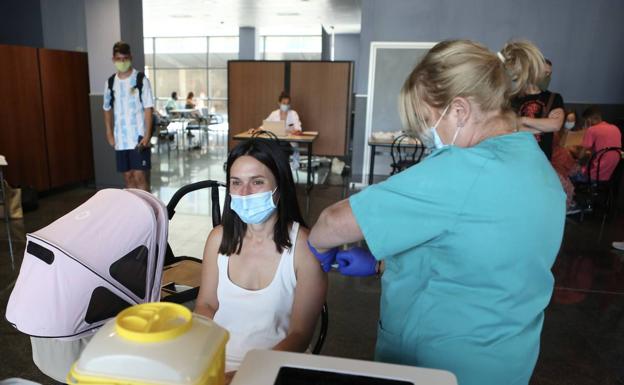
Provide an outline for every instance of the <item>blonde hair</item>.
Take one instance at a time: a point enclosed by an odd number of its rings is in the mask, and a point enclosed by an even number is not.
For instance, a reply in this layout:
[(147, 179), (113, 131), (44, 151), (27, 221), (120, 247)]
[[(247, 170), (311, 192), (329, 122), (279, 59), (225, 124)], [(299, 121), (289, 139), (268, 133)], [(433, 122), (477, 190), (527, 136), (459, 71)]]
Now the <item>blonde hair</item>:
[(501, 51), (505, 66), (512, 80), (512, 95), (515, 96), (526, 94), (527, 88), (532, 85), (536, 85), (543, 77), (545, 73), (545, 58), (539, 49), (532, 42), (525, 40), (519, 40), (507, 42)]
[(466, 98), (478, 105), (483, 112), (501, 111), (501, 117), (507, 120), (513, 130), (517, 127), (517, 119), (509, 107), (509, 101), (511, 97), (511, 81), (500, 58), (481, 44), (467, 40), (451, 40), (438, 43), (430, 50), (407, 78), (400, 93), (399, 108), (403, 125), (418, 136), (422, 137), (431, 119), (429, 107), (444, 108), (450, 104), (453, 99), (459, 96)]

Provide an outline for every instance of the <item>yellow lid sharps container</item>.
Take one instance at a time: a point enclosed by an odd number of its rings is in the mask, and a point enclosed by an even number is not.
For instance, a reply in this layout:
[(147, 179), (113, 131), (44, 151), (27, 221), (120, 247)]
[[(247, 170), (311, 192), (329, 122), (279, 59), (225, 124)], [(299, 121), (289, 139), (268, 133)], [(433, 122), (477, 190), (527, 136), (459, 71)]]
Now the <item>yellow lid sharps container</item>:
[(73, 366), (68, 376), (68, 384), (163, 385), (220, 385), (224, 384), (225, 347), (229, 337), (227, 331), (205, 317), (192, 313), (185, 307), (177, 304), (161, 302), (142, 304), (130, 307), (119, 313), (116, 318), (107, 322), (94, 336)]

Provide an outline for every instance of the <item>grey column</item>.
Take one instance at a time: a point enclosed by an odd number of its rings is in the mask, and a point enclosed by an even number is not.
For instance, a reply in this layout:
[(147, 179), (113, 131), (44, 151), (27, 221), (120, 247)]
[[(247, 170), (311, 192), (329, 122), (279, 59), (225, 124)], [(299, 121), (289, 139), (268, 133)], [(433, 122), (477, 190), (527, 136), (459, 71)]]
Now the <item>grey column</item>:
[(130, 0), (100, 0), (96, 1), (85, 1), (85, 12), (90, 84), (91, 121), (96, 188), (113, 187), (124, 187), (123, 176), (116, 172), (115, 153), (106, 140), (102, 106), (105, 83), (109, 76), (116, 72), (112, 62), (112, 48), (115, 42), (123, 40), (130, 44), (133, 57), (133, 66), (141, 72), (144, 68), (144, 62), (142, 16), (142, 2)]
[(258, 38), (255, 27), (239, 27), (239, 59), (244, 60), (256, 60), (259, 58), (258, 47)]

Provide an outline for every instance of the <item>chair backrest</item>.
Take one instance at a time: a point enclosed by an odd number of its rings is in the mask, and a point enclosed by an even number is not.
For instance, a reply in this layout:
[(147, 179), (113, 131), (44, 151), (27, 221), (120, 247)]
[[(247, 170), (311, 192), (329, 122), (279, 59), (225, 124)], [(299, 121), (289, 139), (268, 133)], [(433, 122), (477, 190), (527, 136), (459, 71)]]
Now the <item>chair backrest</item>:
[[(622, 148), (620, 147), (608, 147), (594, 153), (591, 157), (589, 164), (587, 168), (588, 178), (589, 183), (596, 183), (601, 182), (600, 175), (600, 171), (603, 160), (606, 160), (605, 155), (609, 153), (613, 153), (617, 154), (618, 164), (621, 158)], [(594, 163), (596, 170), (595, 178), (592, 178), (592, 170), (594, 167)], [(615, 169), (613, 173), (609, 179), (610, 181), (615, 173)]]
[(393, 165), (404, 165), (406, 168), (421, 161), (425, 151), (425, 147), (415, 138), (407, 134), (403, 134), (394, 139), (391, 146), (391, 156)]
[(278, 142), (280, 142), (280, 140), (277, 135), (273, 132), (271, 131), (261, 130), (257, 130), (252, 134), (252, 138), (257, 138), (274, 140)]

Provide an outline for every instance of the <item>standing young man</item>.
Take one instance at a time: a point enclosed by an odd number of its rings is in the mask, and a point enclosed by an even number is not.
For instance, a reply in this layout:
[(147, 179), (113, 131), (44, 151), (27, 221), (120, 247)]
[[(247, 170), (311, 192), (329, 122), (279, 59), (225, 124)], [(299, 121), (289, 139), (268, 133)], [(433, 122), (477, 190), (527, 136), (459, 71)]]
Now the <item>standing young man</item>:
[(113, 56), (112, 60), (116, 68), (116, 73), (105, 82), (104, 101), (103, 106), (106, 129), (107, 142), (116, 150), (116, 157), (117, 171), (123, 173), (126, 188), (136, 188), (149, 191), (149, 184), (148, 173), (151, 168), (151, 154), (149, 150), (152, 126), (153, 97), (149, 81), (142, 72), (132, 68), (132, 57), (129, 44), (119, 41), (113, 47)]

